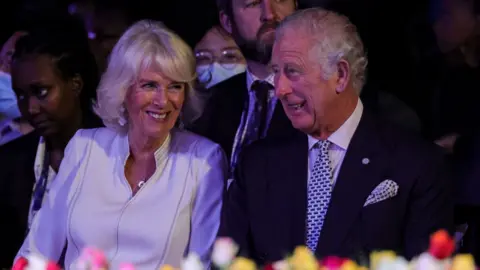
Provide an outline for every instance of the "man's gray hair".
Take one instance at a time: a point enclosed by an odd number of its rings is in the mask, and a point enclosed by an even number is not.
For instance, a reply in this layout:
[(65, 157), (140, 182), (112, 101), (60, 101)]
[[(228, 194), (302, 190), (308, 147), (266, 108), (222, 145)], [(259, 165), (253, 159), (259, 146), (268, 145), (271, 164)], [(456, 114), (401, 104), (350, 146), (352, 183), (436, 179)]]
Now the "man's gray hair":
[(327, 79), (336, 71), (336, 66), (339, 60), (343, 59), (349, 63), (351, 71), (351, 75), (352, 85), (359, 94), (365, 82), (365, 77), (367, 60), (363, 45), (356, 28), (346, 17), (337, 13), (320, 8), (310, 8), (298, 11), (284, 19), (276, 30), (276, 39), (279, 40), (284, 34), (286, 29), (293, 29), (296, 31), (302, 31), (310, 37), (313, 43), (310, 53), (312, 58), (319, 62), (324, 73), (324, 78)]

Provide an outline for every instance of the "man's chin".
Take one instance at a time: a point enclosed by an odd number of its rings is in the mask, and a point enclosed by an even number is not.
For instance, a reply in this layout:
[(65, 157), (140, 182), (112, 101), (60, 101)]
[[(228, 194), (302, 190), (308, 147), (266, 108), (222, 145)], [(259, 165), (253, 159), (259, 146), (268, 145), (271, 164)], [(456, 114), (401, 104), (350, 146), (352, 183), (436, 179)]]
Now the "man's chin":
[(254, 47), (248, 46), (240, 46), (242, 53), (247, 60), (249, 60), (257, 62), (265, 65), (269, 63), (271, 58), (271, 48), (263, 48), (258, 46)]

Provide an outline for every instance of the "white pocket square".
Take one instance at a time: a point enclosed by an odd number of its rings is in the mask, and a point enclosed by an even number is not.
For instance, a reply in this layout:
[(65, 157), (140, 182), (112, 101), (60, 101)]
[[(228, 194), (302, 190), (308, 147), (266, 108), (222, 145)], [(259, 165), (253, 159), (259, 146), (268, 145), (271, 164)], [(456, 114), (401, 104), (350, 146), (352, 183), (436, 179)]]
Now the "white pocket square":
[(373, 204), (380, 202), (389, 198), (391, 198), (397, 195), (399, 187), (397, 183), (392, 180), (388, 179), (382, 182), (378, 185), (375, 188), (368, 197), (365, 202), (364, 207)]

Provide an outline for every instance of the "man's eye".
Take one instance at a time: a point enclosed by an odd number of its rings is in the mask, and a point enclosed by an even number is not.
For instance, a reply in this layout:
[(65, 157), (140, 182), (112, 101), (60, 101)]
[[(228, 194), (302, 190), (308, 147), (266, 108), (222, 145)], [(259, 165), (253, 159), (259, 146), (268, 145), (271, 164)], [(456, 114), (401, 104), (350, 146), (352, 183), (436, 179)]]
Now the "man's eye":
[(245, 6), (245, 7), (250, 8), (254, 7), (260, 4), (260, 1), (254, 1), (247, 3)]
[(291, 75), (297, 75), (298, 73), (298, 71), (292, 68), (288, 68), (284, 71), (288, 74)]

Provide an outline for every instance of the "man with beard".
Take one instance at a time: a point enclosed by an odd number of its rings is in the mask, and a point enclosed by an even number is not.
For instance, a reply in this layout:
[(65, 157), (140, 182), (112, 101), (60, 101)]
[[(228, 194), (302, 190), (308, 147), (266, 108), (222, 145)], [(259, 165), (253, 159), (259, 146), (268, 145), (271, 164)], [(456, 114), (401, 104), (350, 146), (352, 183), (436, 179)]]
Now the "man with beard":
[(268, 67), (274, 40), (276, 26), (287, 16), (294, 12), (297, 4), (295, 0), (217, 0), (221, 25), (228, 32), (232, 35), (247, 60), (247, 71), (230, 78), (215, 86), (211, 89), (212, 95), (202, 115), (194, 124), (191, 129), (221, 145), (231, 162), (231, 172), (234, 168), (241, 150), (254, 141), (267, 137), (285, 135), (290, 130), (294, 130), (280, 105), (274, 96), (273, 75)]

